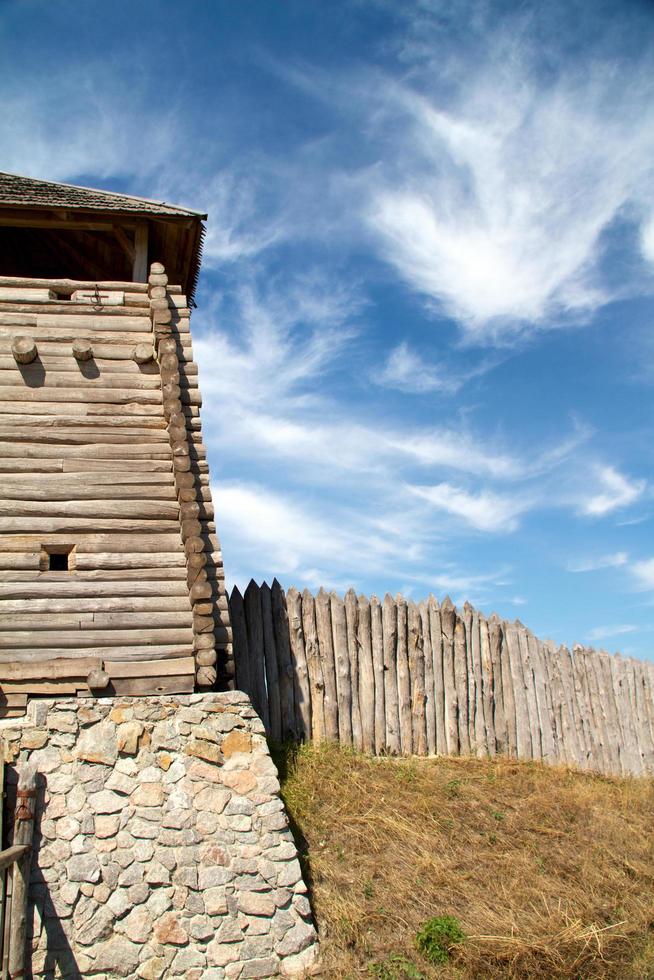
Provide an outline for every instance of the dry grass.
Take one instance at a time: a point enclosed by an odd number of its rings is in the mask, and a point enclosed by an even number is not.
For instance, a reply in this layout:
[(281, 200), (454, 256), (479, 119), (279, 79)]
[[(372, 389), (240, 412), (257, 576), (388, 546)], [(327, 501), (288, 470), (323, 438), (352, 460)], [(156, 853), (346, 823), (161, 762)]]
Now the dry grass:
[[(324, 978), (380, 977), (393, 980), (414, 976), (446, 978), (619, 978), (623, 980), (654, 978), (654, 782), (589, 776), (568, 770), (502, 760), (442, 759), (420, 760), (369, 759), (333, 746), (290, 750), (278, 759), (283, 778), (283, 791), (303, 854), (323, 946)], [(430, 966), (417, 951), (414, 935), (425, 920), (442, 913), (456, 916), (467, 937), (443, 967)], [(413, 964), (415, 972), (393, 963), (400, 955)]]

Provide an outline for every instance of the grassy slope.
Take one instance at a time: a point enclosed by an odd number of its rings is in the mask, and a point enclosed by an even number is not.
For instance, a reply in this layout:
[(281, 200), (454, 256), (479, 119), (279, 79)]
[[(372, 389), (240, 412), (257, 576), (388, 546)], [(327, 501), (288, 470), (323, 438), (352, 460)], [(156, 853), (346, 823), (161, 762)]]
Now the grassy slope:
[[(282, 753), (278, 759), (283, 779), (283, 791), (305, 859), (317, 921), (323, 943), (324, 978), (381, 977), (392, 980), (408, 977), (475, 978), (654, 978), (654, 782), (589, 776), (568, 770), (502, 760), (444, 759), (371, 759), (331, 746)], [(426, 918), (443, 914), (455, 915), (466, 934), (466, 941), (454, 948), (446, 967), (433, 967), (416, 951), (415, 934)], [(399, 953), (412, 963), (416, 972), (391, 963)]]

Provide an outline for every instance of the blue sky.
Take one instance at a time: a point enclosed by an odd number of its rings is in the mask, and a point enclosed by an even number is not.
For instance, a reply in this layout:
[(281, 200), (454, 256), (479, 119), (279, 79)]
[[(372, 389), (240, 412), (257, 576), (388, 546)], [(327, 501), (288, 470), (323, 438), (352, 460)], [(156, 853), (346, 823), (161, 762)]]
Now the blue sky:
[(654, 650), (653, 420), (654, 359), (654, 8), (650, 2), (507, 3), (268, 0), (115, 3), (0, 0), (0, 169), (175, 201), (209, 211), (208, 238), (193, 324), (218, 520), (230, 582), (277, 577), (286, 585), (444, 595), (523, 621), (539, 634), (651, 657)]

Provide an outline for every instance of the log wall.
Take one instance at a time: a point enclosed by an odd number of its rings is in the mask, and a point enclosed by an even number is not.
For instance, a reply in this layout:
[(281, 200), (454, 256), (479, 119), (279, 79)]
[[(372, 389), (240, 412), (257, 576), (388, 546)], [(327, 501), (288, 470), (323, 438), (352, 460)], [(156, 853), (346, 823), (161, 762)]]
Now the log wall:
[[(0, 505), (0, 712), (20, 712), (29, 694), (118, 693), (174, 693), (231, 681), (231, 632), (199, 414), (201, 405), (190, 335), (190, 311), (179, 287), (169, 285), (162, 265), (153, 264), (148, 284), (0, 278), (0, 471), (3, 489)], [(51, 555), (64, 567), (50, 571)]]
[(494, 615), (488, 619), (468, 604), (459, 611), (447, 597), (441, 604), (432, 597), (418, 604), (401, 596), (365, 597), (350, 591), (342, 598), (334, 592), (284, 591), (276, 580), (271, 587), (251, 582), (243, 596), (235, 587), (229, 601), (233, 627), (237, 686), (249, 694), (272, 740), (337, 740), (360, 751), (378, 754), (509, 756), (521, 759), (568, 765), (607, 774), (654, 775), (654, 664), (577, 646), (571, 649), (538, 639), (519, 621), (507, 622)]

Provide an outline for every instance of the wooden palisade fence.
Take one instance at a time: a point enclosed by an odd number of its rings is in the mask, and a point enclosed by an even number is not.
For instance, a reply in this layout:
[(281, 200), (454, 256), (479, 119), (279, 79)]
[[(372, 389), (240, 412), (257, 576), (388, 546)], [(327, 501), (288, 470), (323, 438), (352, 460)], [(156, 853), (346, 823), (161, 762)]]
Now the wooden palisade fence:
[(334, 592), (284, 591), (276, 580), (271, 587), (251, 582), (243, 597), (236, 587), (230, 595), (237, 686), (249, 694), (272, 740), (335, 740), (372, 754), (504, 755), (616, 774), (654, 774), (654, 664), (576, 646), (572, 650), (539, 640), (519, 621), (507, 622), (494, 615), (487, 619), (468, 604), (459, 611), (447, 597), (440, 605), (434, 597), (418, 603), (400, 597), (369, 598), (348, 591), (343, 599)]

